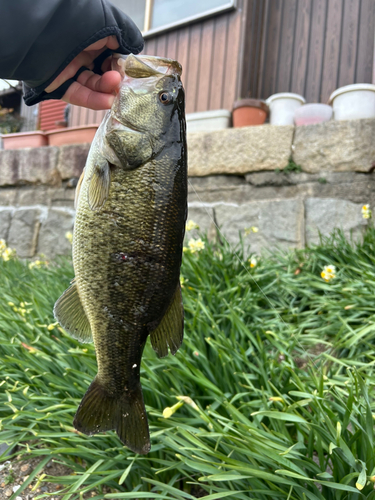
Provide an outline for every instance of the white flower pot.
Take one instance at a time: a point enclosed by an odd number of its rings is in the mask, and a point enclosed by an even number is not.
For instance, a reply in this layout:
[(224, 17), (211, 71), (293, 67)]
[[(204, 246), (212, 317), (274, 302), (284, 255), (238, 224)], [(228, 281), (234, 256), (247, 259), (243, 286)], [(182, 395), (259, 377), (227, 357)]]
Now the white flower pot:
[(320, 123), (328, 121), (332, 118), (333, 110), (331, 106), (324, 104), (316, 103), (312, 103), (303, 105), (295, 111), (294, 121), (296, 126), (308, 125)]
[(335, 120), (346, 120), (370, 118), (375, 118), (375, 84), (352, 84), (340, 88), (333, 92), (330, 97), (329, 102), (332, 103)]
[(269, 97), (266, 102), (270, 109), (270, 125), (293, 125), (295, 112), (300, 106), (306, 102), (304, 98), (297, 94), (291, 93), (278, 93)]
[(214, 110), (202, 112), (191, 113), (186, 115), (187, 132), (206, 132), (228, 128), (230, 127), (231, 121), (231, 112), (222, 108), (221, 110)]

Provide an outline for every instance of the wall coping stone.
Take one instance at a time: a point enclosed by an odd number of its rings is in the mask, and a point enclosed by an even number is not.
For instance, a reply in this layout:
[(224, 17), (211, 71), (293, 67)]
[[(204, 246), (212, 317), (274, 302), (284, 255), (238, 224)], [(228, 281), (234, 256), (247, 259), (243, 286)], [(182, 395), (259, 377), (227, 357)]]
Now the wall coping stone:
[[(188, 133), (188, 172), (190, 176), (201, 177), (218, 174), (243, 176), (255, 172), (264, 172), (285, 169), (290, 158), (302, 167), (303, 172), (314, 174), (320, 172), (369, 172), (375, 166), (375, 119), (336, 121), (298, 127), (265, 125), (251, 127), (233, 128), (209, 132)], [(63, 181), (79, 177), (84, 167), (89, 148), (88, 144), (80, 144), (58, 147), (47, 147), (12, 150), (0, 150), (0, 188), (32, 184), (61, 187)]]

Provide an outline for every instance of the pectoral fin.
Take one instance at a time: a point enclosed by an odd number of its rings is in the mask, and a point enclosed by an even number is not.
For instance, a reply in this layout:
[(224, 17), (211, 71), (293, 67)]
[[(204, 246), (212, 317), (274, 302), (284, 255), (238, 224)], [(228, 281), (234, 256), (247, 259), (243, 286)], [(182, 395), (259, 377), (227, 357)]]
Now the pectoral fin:
[(158, 327), (150, 333), (151, 343), (153, 348), (159, 357), (164, 357), (168, 355), (168, 345), (170, 351), (174, 356), (182, 343), (183, 338), (184, 316), (184, 312), (182, 300), (180, 284), (179, 284), (169, 307)]
[(115, 129), (106, 136), (107, 141), (116, 154), (124, 169), (134, 169), (147, 162), (152, 157), (153, 151), (148, 137), (146, 134), (129, 129), (125, 130)]
[(99, 162), (95, 165), (93, 174), (90, 181), (88, 192), (88, 202), (91, 210), (99, 210), (103, 206), (107, 199), (109, 194), (110, 182), (110, 168), (108, 163), (105, 159), (101, 162)]
[(69, 287), (61, 296), (57, 301), (54, 307), (54, 315), (56, 319), (65, 330), (70, 333), (72, 337), (83, 343), (89, 343), (93, 341), (91, 329), (88, 318), (85, 313), (79, 296), (76, 282), (74, 279)]

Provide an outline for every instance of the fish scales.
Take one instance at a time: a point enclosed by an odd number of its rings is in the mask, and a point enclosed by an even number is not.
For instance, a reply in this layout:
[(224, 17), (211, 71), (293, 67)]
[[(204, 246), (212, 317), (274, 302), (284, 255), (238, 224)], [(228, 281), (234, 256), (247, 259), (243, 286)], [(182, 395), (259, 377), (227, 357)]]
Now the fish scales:
[[(98, 367), (98, 373), (83, 399), (75, 417), (74, 424), (77, 429), (88, 434), (115, 429), (126, 446), (139, 453), (147, 453), (150, 448), (148, 428), (140, 382), (141, 357), (148, 334), (159, 356), (165, 356), (169, 349), (174, 355), (182, 341), (183, 327), (183, 314), (179, 278), (187, 209), (187, 171), (183, 89), (173, 61), (156, 58), (158, 65), (166, 64), (171, 74), (161, 72), (146, 76), (148, 89), (154, 78), (156, 89), (150, 102), (156, 102), (153, 115), (148, 109), (149, 120), (156, 116), (149, 138), (140, 137), (148, 134), (145, 124), (137, 121), (138, 114), (146, 113), (148, 100), (140, 93), (141, 106), (137, 108), (137, 88), (131, 98), (125, 116), (121, 111), (121, 92), (115, 110), (98, 131), (98, 136), (104, 139), (93, 142), (80, 186), (73, 242), (73, 262), (76, 279), (55, 305), (55, 316), (72, 335), (84, 341), (94, 340)], [(152, 58), (128, 56), (124, 65), (131, 75), (129, 86), (133, 85), (138, 71), (153, 72)], [(142, 159), (136, 167), (129, 168), (130, 159), (137, 165), (139, 154)], [(171, 102), (163, 103), (163, 95), (170, 96)], [(127, 89), (124, 84), (123, 96), (126, 101)], [(132, 123), (132, 109), (137, 112)]]

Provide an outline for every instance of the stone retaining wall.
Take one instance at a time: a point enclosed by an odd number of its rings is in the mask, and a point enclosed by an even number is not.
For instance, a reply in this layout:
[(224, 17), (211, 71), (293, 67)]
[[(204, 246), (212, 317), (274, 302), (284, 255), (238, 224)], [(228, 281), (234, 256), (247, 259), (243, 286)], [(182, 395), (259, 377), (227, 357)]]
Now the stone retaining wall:
[[(215, 225), (220, 226), (223, 236), (233, 243), (238, 242), (239, 232), (255, 225), (259, 232), (250, 232), (244, 239), (257, 254), (263, 249), (299, 247), (318, 241), (318, 232), (328, 234), (336, 227), (342, 227), (347, 234), (359, 235), (366, 223), (361, 214), (362, 204), (375, 205), (375, 120), (357, 120), (344, 122), (332, 122), (304, 127), (274, 126), (269, 125), (189, 135), (189, 218), (197, 222), (204, 231), (214, 234)], [(20, 257), (32, 258), (41, 253), (50, 258), (72, 251), (65, 234), (73, 229), (74, 215), (73, 202), (76, 183), (83, 168), (89, 145), (70, 146), (4, 151), (0, 151), (0, 239), (5, 239), (10, 247), (15, 248)], [(297, 164), (301, 166), (302, 172), (287, 172)]]

